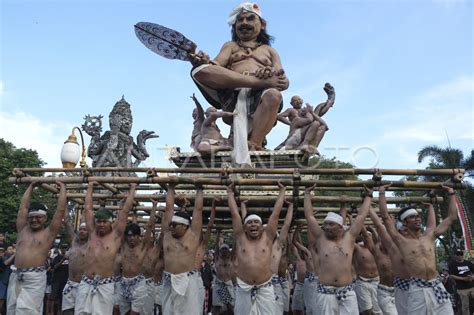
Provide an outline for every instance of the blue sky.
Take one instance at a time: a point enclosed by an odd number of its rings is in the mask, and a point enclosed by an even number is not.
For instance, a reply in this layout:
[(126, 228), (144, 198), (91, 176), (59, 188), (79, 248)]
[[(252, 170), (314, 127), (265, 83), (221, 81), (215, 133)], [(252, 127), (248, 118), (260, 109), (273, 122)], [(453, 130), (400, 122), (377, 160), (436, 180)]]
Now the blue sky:
[[(473, 39), (473, 1), (349, 1), (259, 1), (263, 15), (268, 23), (268, 32), (276, 38), (274, 46), (280, 54), (285, 71), (290, 80), (290, 87), (283, 95), (286, 108), (292, 95), (300, 95), (305, 101), (315, 105), (326, 99), (322, 88), (325, 82), (330, 82), (336, 88), (336, 104), (325, 116), (330, 128), (320, 146), (320, 151), (326, 156), (354, 163), (358, 167), (399, 168), (424, 168), (428, 162), (417, 164), (416, 153), (425, 145), (447, 146), (449, 137), (452, 146), (462, 149), (466, 155), (473, 148), (474, 96)], [(72, 126), (81, 125), (86, 114), (105, 116), (104, 126), (107, 131), (109, 112), (122, 95), (131, 104), (134, 119), (133, 136), (143, 129), (156, 131), (161, 137), (147, 142), (151, 157), (144, 166), (172, 166), (164, 157), (164, 146), (178, 146), (188, 151), (192, 126), (191, 113), (194, 105), (189, 97), (194, 92), (204, 105), (204, 99), (189, 78), (190, 63), (165, 59), (146, 49), (135, 36), (133, 26), (138, 21), (155, 22), (180, 31), (213, 57), (230, 37), (230, 30), (226, 23), (227, 16), (238, 1), (122, 1), (118, 0), (72, 1), (41, 1), (3, 0), (1, 4), (0, 135), (17, 146), (36, 149), (50, 167), (60, 166), (59, 151)], [(288, 130), (285, 125), (277, 125), (269, 136), (269, 147), (275, 147), (286, 137)]]

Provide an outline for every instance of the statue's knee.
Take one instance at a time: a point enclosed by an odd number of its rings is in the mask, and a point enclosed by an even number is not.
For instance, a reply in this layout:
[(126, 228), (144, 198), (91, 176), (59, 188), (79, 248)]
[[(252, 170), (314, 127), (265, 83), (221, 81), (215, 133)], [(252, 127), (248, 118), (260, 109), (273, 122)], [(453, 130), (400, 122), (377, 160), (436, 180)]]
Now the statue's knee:
[(272, 88), (268, 90), (267, 90), (262, 98), (262, 103), (271, 108), (279, 108), (282, 98), (281, 92), (276, 89)]

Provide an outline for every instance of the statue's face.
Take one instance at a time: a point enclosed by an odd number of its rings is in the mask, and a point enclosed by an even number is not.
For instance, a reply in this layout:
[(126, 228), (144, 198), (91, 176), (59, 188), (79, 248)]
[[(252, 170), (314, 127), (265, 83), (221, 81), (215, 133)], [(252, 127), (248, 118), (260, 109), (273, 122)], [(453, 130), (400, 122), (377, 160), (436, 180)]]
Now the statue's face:
[(110, 122), (110, 126), (112, 130), (119, 130), (124, 133), (126, 134), (130, 134), (132, 126), (132, 117), (127, 115), (124, 115), (116, 114)]
[(297, 96), (293, 96), (291, 99), (290, 104), (291, 104), (293, 108), (298, 110), (302, 107), (303, 101), (301, 97)]
[(253, 13), (247, 11), (243, 11), (243, 12), (239, 14), (234, 25), (237, 37), (243, 41), (247, 41), (252, 40), (257, 38), (260, 33), (262, 29), (262, 24), (259, 16)]

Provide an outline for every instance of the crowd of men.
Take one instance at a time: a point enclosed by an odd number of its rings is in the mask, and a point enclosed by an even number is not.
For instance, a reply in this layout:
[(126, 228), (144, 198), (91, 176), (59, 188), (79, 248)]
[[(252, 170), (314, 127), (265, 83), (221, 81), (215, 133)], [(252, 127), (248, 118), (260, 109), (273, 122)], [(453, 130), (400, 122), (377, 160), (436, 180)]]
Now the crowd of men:
[[(237, 204), (232, 183), (227, 190), (227, 202), (232, 219), (232, 244), (225, 243), (221, 231), (217, 236), (213, 260), (208, 258), (208, 242), (211, 236), (216, 203), (222, 200), (213, 200), (210, 222), (202, 233), (203, 190), (197, 185), (192, 216), (184, 209), (175, 210), (174, 185), (169, 185), (160, 228), (155, 227), (157, 201), (152, 199), (153, 206), (143, 234), (139, 225), (127, 220), (134, 202), (135, 188), (134, 183), (115, 220), (112, 211), (102, 208), (94, 211), (93, 198), (94, 183), (88, 184), (85, 202), (84, 221), (75, 233), (67, 220), (65, 185), (58, 181), (60, 189), (57, 210), (48, 226), (45, 206), (30, 202), (32, 192), (37, 183), (30, 184), (24, 195), (18, 212), (16, 250), (1, 261), (5, 266), (10, 265), (7, 298), (7, 314), (42, 314), (44, 293), (50, 283), (49, 301), (61, 301), (57, 307), (65, 314), (207, 314), (311, 314), (454, 314), (450, 296), (438, 275), (434, 242), (436, 236), (444, 233), (457, 217), (452, 188), (444, 186), (449, 205), (448, 216), (437, 225), (433, 205), (427, 204), (427, 222), (423, 227), (420, 211), (410, 207), (404, 208), (398, 213), (396, 222), (388, 212), (385, 197), (386, 186), (378, 187), (380, 218), (372, 206), (372, 190), (368, 189), (356, 216), (348, 215), (343, 201), (339, 213), (329, 212), (320, 226), (314, 215), (312, 196), (313, 187), (306, 188), (304, 198), (304, 212), (307, 223), (307, 244), (301, 236), (301, 224), (292, 230), (293, 204), (285, 200), (285, 186), (279, 184), (279, 193), (271, 214), (265, 226), (259, 214), (247, 212), (246, 203)], [(449, 267), (450, 277), (457, 283), (464, 310), (469, 308), (469, 298), (472, 294), (473, 266), (459, 253)], [(50, 249), (63, 221), (71, 238), (70, 249), (60, 246), (50, 266), (45, 264), (51, 254)], [(278, 233), (278, 221), (283, 207), (287, 210), (284, 223)], [(47, 268), (52, 269), (56, 280), (47, 282)], [(46, 314), (54, 314), (54, 305), (46, 303)], [(373, 228), (364, 226), (367, 216), (373, 220)], [(159, 238), (154, 237), (155, 230), (161, 230)], [(294, 277), (291, 271), (290, 262), (294, 265)]]

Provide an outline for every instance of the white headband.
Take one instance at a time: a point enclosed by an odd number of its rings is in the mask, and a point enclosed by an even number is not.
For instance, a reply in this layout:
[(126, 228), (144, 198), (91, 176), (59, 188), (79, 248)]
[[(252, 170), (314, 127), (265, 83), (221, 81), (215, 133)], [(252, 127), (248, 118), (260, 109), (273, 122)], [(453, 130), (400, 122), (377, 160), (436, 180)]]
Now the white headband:
[(86, 222), (85, 224), (84, 222), (80, 224), (80, 228), (85, 227), (86, 227)]
[(237, 17), (242, 11), (247, 11), (253, 13), (257, 15), (261, 18), (262, 17), (261, 13), (260, 8), (258, 4), (249, 2), (244, 2), (233, 9), (229, 15), (227, 22), (231, 26), (235, 24)]
[(34, 210), (29, 212), (28, 215), (29, 216), (38, 214), (41, 215), (45, 215), (47, 214), (45, 210), (37, 209)]
[(245, 218), (244, 223), (244, 224), (248, 222), (250, 220), (258, 220), (261, 224), (262, 222), (262, 221), (261, 217), (255, 214), (252, 214)]
[(413, 209), (410, 209), (406, 211), (402, 214), (400, 216), (400, 221), (402, 221), (406, 218), (413, 215), (418, 215), (418, 211), (417, 210), (412, 208)]
[(173, 215), (172, 220), (171, 218), (171, 222), (173, 222), (186, 225), (188, 226), (190, 225), (190, 221), (187, 219), (179, 216)]
[(338, 224), (342, 226), (343, 226), (343, 219), (340, 215), (333, 212), (329, 212), (324, 220), (325, 221), (330, 221)]

